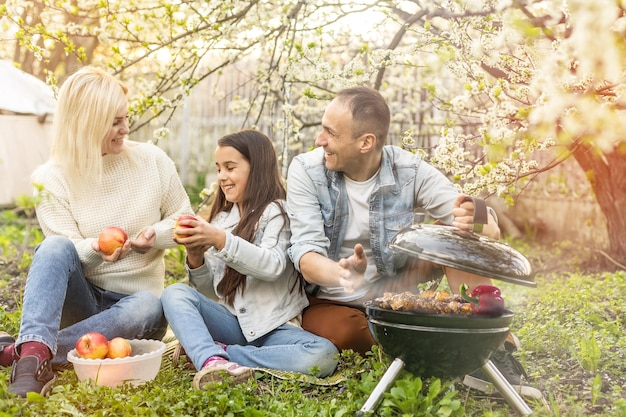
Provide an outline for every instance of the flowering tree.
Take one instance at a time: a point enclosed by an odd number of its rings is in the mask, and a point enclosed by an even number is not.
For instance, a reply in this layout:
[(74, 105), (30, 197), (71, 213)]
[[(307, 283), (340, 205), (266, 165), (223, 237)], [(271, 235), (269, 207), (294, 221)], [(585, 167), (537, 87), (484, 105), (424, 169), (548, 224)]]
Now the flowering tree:
[[(392, 107), (393, 123), (392, 136), (425, 153), (469, 194), (513, 196), (536, 175), (571, 157), (582, 167), (607, 220), (612, 258), (623, 265), (626, 261), (626, 219), (618, 209), (626, 203), (626, 182), (621, 179), (626, 163), (624, 102), (625, 32), (624, 2), (613, 0), (410, 0), (401, 2), (366, 0), (348, 2), (324, 1), (245, 1), (77, 0), (73, 1), (7, 0), (0, 6), (0, 17), (5, 29), (0, 47), (26, 70), (54, 83), (81, 62), (107, 66), (132, 86), (135, 130), (157, 118), (165, 125), (189, 93), (202, 79), (232, 70), (234, 64), (245, 60), (256, 64), (247, 81), (255, 86), (252, 96), (232, 98), (232, 110), (245, 113), (247, 126), (267, 121), (274, 137), (281, 138), (285, 168), (290, 156), (310, 146), (327, 98), (344, 86), (366, 83), (380, 90)], [(555, 159), (541, 166), (533, 156), (549, 148)]]
[[(446, 19), (438, 29), (435, 36), (447, 40), (455, 56), (446, 63), (457, 79), (464, 81), (464, 89), (451, 94), (434, 85), (433, 94), (450, 112), (447, 116), (455, 121), (454, 126), (444, 128), (435, 159), (455, 173), (469, 179), (468, 190), (487, 190), (503, 195), (511, 192), (512, 185), (520, 186), (537, 172), (549, 169), (556, 163), (572, 156), (584, 171), (607, 221), (611, 255), (623, 266), (626, 259), (626, 218), (619, 209), (626, 203), (626, 182), (621, 178), (626, 169), (625, 109), (626, 101), (626, 4), (609, 0), (554, 1), (492, 2), (492, 6), (476, 3), (475, 16), (468, 16), (470, 7), (466, 1), (464, 10), (452, 6), (449, 12), (467, 15), (461, 19)], [(540, 168), (532, 159), (533, 152), (552, 146), (557, 156), (554, 162)], [(479, 145), (482, 149), (477, 160), (474, 155), (451, 153), (457, 156), (451, 160), (448, 151), (456, 149), (468, 149), (468, 145)], [(457, 128), (472, 123), (475, 128), (468, 131)]]
[[(626, 198), (626, 182), (621, 179), (626, 161), (626, 146), (623, 136), (625, 119), (622, 114), (624, 106), (624, 8), (611, 0), (598, 1), (591, 7), (585, 0), (555, 1), (486, 1), (432, 2), (422, 8), (421, 2), (404, 3), (405, 8), (377, 3), (385, 19), (373, 31), (384, 35), (363, 44), (344, 60), (328, 58), (339, 55), (324, 43), (325, 36), (305, 45), (278, 69), (281, 75), (275, 94), (292, 92), (281, 98), (292, 138), (303, 137), (304, 127), (318, 123), (320, 111), (311, 111), (312, 98), (323, 98), (330, 92), (347, 85), (367, 83), (381, 90), (391, 105), (397, 135), (403, 134), (405, 144), (423, 149), (431, 144), (423, 136), (437, 132), (439, 140), (431, 153), (431, 161), (447, 172), (470, 194), (493, 194), (511, 198), (538, 174), (551, 169), (572, 156), (583, 170), (607, 220), (612, 261), (622, 265), (626, 259), (626, 221), (619, 208)], [(541, 166), (533, 157), (549, 148), (554, 158)], [(404, 121), (409, 121), (407, 130), (397, 131)]]

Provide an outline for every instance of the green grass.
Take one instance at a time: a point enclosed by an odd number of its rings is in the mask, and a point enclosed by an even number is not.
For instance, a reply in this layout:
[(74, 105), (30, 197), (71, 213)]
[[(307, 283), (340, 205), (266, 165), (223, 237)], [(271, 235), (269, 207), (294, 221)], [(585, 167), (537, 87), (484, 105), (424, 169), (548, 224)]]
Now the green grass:
[[(626, 416), (626, 350), (625, 323), (626, 273), (582, 274), (568, 264), (567, 273), (540, 274), (535, 278), (539, 288), (528, 288), (500, 282), (508, 307), (516, 312), (512, 328), (522, 342), (522, 350), (515, 355), (524, 365), (534, 385), (544, 390), (545, 401), (527, 401), (535, 416)], [(9, 369), (0, 370), (0, 416), (353, 416), (359, 411), (392, 360), (376, 348), (366, 359), (345, 351), (341, 358), (341, 372), (348, 376), (345, 381), (332, 386), (325, 386), (289, 379), (283, 379), (259, 372), (255, 381), (235, 387), (220, 384), (207, 391), (196, 391), (191, 387), (192, 374), (172, 365), (169, 356), (164, 357), (161, 371), (155, 380), (139, 387), (125, 386), (116, 388), (100, 387), (78, 381), (72, 370), (61, 372), (52, 392), (45, 398), (34, 394), (25, 401), (7, 396)], [(457, 380), (422, 378), (403, 372), (394, 382), (374, 414), (378, 416), (508, 416), (516, 413), (500, 398), (483, 396), (467, 389)], [(16, 276), (25, 278), (34, 247), (41, 238), (40, 233), (26, 219), (6, 210), (0, 214), (0, 293), (20, 301), (20, 295), (7, 283)], [(168, 283), (183, 279), (182, 261), (185, 252), (173, 250), (167, 254)], [(552, 252), (562, 258), (562, 246), (537, 248), (518, 243), (520, 250), (543, 265)], [(19, 327), (19, 311), (10, 311), (0, 308), (0, 328), (15, 334)]]

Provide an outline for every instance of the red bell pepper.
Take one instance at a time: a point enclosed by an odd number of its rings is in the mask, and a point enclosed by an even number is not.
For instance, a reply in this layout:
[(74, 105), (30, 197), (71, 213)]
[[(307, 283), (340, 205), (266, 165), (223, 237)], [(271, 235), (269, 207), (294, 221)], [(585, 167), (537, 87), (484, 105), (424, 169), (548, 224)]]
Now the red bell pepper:
[(473, 312), (478, 315), (499, 316), (504, 312), (504, 299), (502, 298), (500, 289), (492, 285), (478, 285), (468, 296), (467, 292), (468, 288), (467, 284), (462, 284), (460, 289), (461, 297), (472, 304)]

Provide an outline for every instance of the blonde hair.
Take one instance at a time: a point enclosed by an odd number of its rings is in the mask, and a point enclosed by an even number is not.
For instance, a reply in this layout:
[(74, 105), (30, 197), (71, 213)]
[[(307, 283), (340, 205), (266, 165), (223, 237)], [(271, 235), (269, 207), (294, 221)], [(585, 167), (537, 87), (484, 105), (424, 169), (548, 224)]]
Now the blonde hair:
[(108, 134), (120, 109), (128, 105), (127, 93), (128, 89), (124, 84), (111, 75), (100, 69), (92, 66), (86, 66), (70, 76), (63, 84), (58, 95), (57, 111), (54, 116), (53, 127), (54, 134), (51, 150), (51, 160), (60, 166), (66, 176), (67, 180), (73, 183), (85, 183), (101, 180), (103, 168), (102, 145)]

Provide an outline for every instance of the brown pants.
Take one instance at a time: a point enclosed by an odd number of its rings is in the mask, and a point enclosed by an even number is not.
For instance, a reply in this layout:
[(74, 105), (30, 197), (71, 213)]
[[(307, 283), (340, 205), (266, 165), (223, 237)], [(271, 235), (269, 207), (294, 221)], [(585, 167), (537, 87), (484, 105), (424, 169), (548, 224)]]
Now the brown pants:
[(382, 296), (386, 291), (395, 293), (406, 291), (417, 292), (417, 284), (435, 279), (442, 279), (442, 269), (434, 264), (414, 258), (409, 258), (406, 265), (401, 274), (393, 277), (381, 278), (367, 294), (358, 300), (346, 303), (322, 299), (311, 296), (309, 298), (310, 305), (304, 310), (302, 324), (303, 328), (317, 335), (327, 338), (340, 350), (351, 349), (362, 355), (371, 350), (375, 342), (369, 328), (363, 305), (363, 302)]

